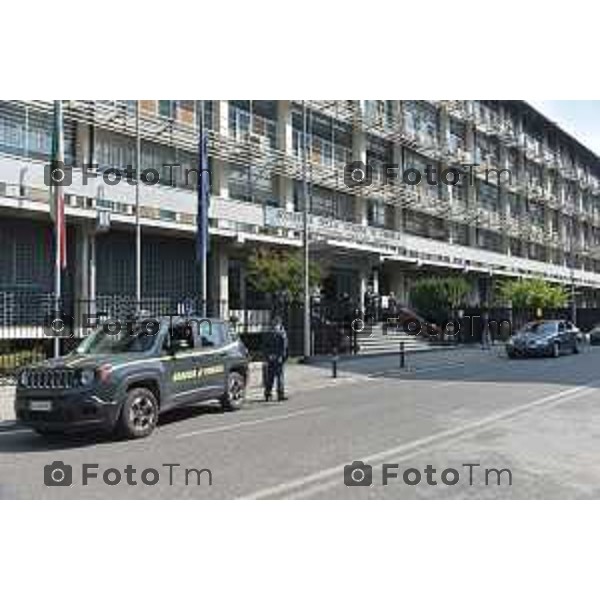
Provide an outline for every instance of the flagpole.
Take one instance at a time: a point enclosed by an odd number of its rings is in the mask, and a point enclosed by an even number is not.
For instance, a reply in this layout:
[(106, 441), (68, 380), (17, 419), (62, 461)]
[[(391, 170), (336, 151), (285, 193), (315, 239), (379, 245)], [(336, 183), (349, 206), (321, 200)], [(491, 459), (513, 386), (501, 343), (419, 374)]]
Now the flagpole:
[(141, 164), (141, 146), (140, 123), (140, 101), (136, 101), (136, 177), (137, 179), (135, 191), (135, 216), (136, 239), (135, 243), (136, 247), (136, 252), (135, 256), (136, 264), (136, 313), (141, 310), (142, 283), (141, 260), (141, 234), (140, 211)]
[[(60, 185), (54, 185), (54, 211), (55, 233), (55, 265), (54, 298), (54, 319), (59, 318), (61, 306), (61, 289), (62, 253), (61, 249), (63, 244), (62, 235), (64, 235), (63, 225), (61, 225), (60, 209), (60, 196), (62, 190)], [(56, 155), (52, 157), (52, 161), (58, 161), (63, 159), (62, 152), (62, 100), (55, 100), (54, 106), (55, 110), (55, 122), (54, 126), (56, 138)], [(55, 334), (54, 341), (54, 358), (60, 357), (60, 337)]]
[[(201, 247), (201, 289), (202, 317), (208, 317), (207, 302), (207, 254), (208, 242), (207, 238), (208, 234), (208, 215), (206, 214), (208, 210), (207, 200), (203, 191), (206, 184), (204, 179), (207, 175), (203, 171), (204, 163), (207, 163), (207, 159), (202, 151), (199, 155), (200, 160), (199, 169), (200, 173), (199, 188), (199, 194), (201, 194), (201, 200), (198, 207), (202, 209), (201, 222), (201, 226), (202, 230), (200, 243)], [(201, 149), (207, 151), (207, 145), (204, 144), (205, 126), (205, 114), (204, 116), (205, 101), (201, 100), (200, 130), (199, 143)]]

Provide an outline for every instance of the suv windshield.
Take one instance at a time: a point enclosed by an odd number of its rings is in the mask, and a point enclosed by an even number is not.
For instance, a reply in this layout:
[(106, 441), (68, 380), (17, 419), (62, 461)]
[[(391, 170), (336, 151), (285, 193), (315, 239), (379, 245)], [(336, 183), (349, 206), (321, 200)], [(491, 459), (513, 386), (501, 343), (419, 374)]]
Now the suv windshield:
[(107, 333), (102, 329), (98, 329), (82, 341), (75, 351), (78, 354), (96, 354), (138, 352), (145, 352), (151, 349), (154, 343), (156, 337), (142, 332), (132, 334), (126, 330), (122, 330), (116, 334)]
[(525, 333), (532, 333), (538, 335), (547, 335), (555, 333), (557, 329), (557, 324), (552, 322), (534, 322), (536, 323), (531, 323), (525, 326), (522, 331)]

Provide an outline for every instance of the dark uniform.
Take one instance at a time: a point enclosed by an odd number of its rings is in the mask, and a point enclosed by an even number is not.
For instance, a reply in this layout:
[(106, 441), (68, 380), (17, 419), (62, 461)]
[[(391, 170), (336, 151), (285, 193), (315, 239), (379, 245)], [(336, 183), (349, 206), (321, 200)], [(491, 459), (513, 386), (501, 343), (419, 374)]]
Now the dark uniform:
[(273, 329), (266, 335), (266, 341), (264, 350), (265, 362), (264, 380), (265, 392), (265, 401), (271, 400), (273, 386), (276, 379), (278, 401), (286, 399), (285, 395), (284, 376), (284, 364), (288, 357), (288, 341), (286, 331), (282, 325), (275, 325)]

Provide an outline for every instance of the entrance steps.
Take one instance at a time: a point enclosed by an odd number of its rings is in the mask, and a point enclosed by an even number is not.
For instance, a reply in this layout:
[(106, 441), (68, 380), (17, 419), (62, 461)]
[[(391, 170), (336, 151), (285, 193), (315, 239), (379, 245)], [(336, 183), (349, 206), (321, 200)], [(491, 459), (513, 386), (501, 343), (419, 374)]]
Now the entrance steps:
[(357, 333), (357, 341), (359, 348), (358, 355), (365, 355), (391, 353), (399, 353), (400, 343), (404, 341), (404, 348), (407, 353), (430, 350), (435, 345), (420, 336), (417, 336), (407, 333), (401, 329), (391, 327), (384, 333), (382, 324), (375, 324), (370, 331), (368, 327), (362, 331)]

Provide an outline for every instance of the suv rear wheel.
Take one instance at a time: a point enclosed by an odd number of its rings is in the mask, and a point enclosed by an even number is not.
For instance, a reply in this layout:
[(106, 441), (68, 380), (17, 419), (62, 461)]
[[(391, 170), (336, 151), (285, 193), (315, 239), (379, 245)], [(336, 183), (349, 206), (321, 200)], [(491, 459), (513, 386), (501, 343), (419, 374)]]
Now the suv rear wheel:
[(118, 429), (120, 433), (129, 438), (138, 438), (145, 437), (151, 434), (155, 428), (158, 420), (158, 403), (154, 395), (148, 388), (138, 387), (129, 390), (120, 415), (118, 423)]
[(228, 376), (227, 381), (227, 390), (221, 401), (223, 409), (229, 411), (239, 410), (245, 401), (246, 387), (245, 378), (239, 373), (235, 372), (231, 372)]

